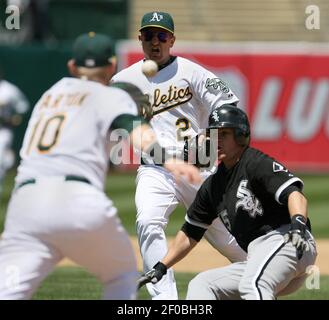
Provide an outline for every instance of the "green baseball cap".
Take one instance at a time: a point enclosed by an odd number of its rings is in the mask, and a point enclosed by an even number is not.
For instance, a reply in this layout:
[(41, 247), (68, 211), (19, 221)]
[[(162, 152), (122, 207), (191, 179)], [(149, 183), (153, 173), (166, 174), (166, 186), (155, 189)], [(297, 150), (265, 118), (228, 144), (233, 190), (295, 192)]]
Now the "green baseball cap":
[(154, 11), (155, 12), (150, 12), (145, 14), (142, 18), (140, 31), (145, 28), (150, 27), (156, 27), (164, 29), (172, 33), (174, 33), (174, 22), (172, 16), (168, 13), (164, 12)]
[(114, 51), (112, 39), (108, 36), (103, 34), (98, 34), (94, 32), (88, 32), (90, 33), (80, 35), (75, 41), (73, 45), (73, 58), (77, 66), (81, 66), (89, 68), (99, 67), (104, 66), (111, 64), (111, 59), (114, 55)]

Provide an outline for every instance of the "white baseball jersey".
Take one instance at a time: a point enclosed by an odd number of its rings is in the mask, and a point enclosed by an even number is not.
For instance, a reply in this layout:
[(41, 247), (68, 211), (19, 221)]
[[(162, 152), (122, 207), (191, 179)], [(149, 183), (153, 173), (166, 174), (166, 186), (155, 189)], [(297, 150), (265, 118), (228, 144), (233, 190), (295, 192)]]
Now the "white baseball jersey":
[(64, 78), (46, 91), (37, 103), (31, 116), (20, 153), (22, 159), (15, 182), (20, 183), (25, 180), (42, 176), (52, 176), (75, 175), (84, 177), (99, 189), (103, 189), (109, 158), (109, 148), (110, 142), (108, 138), (109, 129), (114, 119), (122, 114), (128, 114), (137, 115), (137, 108), (135, 103), (126, 92), (116, 88), (110, 88), (96, 82), (72, 78)]
[(5, 80), (0, 80), (0, 118), (4, 119), (9, 120), (9, 118), (15, 114), (23, 114), (28, 110), (29, 104), (25, 96), (16, 86)]
[[(151, 121), (152, 126), (162, 147), (166, 148), (169, 153), (171, 148), (177, 155), (183, 150), (184, 140), (195, 137), (201, 130), (207, 128), (209, 116), (215, 107), (237, 102), (237, 98), (222, 80), (201, 66), (184, 58), (177, 57), (171, 63), (160, 69), (154, 77), (147, 78), (142, 72), (142, 60), (123, 70), (114, 76), (113, 81), (122, 81), (131, 82), (140, 88), (144, 93), (149, 95), (154, 115)], [(154, 264), (163, 258), (168, 250), (164, 229), (179, 202), (188, 208), (195, 197), (199, 186), (182, 181), (177, 184), (170, 173), (160, 166), (140, 166), (136, 179), (137, 185), (135, 199), (137, 209), (136, 228), (140, 245), (141, 254), (143, 258), (144, 271), (150, 270)], [(242, 261), (245, 257), (245, 253), (237, 244), (235, 240), (218, 218), (207, 232), (206, 237), (209, 242), (232, 261)], [(166, 275), (158, 284), (147, 284), (147, 289), (153, 299), (178, 299), (177, 289), (172, 268), (168, 270)], [(202, 175), (207, 176), (211, 171), (205, 171)]]
[(122, 81), (131, 82), (137, 86), (145, 93), (149, 95), (154, 114), (151, 124), (155, 131), (159, 142), (162, 147), (176, 148), (180, 151), (183, 146), (184, 138), (192, 138), (200, 132), (200, 128), (207, 128), (209, 115), (215, 107), (236, 102), (238, 102), (238, 99), (228, 86), (214, 74), (201, 66), (182, 57), (177, 57), (173, 62), (162, 69), (153, 77), (147, 78), (141, 71), (143, 60), (138, 62), (116, 74), (113, 78), (113, 82)]

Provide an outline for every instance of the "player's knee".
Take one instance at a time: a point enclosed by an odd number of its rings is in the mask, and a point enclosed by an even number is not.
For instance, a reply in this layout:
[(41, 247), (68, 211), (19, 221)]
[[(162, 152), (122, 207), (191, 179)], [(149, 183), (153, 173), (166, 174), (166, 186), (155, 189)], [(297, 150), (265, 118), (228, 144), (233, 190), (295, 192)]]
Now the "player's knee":
[(246, 300), (275, 300), (275, 297), (272, 290), (268, 287), (267, 286), (262, 284), (261, 281), (255, 281), (251, 279), (242, 279), (240, 282), (239, 287), (239, 291), (241, 299)]
[(211, 285), (208, 280), (203, 277), (202, 273), (200, 274), (199, 274), (189, 282), (188, 287), (186, 298), (186, 300), (217, 300), (216, 295)]

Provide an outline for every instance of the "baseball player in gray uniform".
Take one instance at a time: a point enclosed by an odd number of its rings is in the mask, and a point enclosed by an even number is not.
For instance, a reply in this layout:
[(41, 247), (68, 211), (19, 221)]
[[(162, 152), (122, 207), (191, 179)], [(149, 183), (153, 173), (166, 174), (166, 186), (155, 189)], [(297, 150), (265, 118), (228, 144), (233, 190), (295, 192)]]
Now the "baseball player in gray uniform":
[(22, 121), (23, 114), (27, 112), (29, 108), (29, 103), (23, 92), (18, 87), (2, 78), (1, 80), (1, 69), (0, 71), (0, 195), (2, 188), (3, 180), (8, 169), (9, 169), (15, 164), (15, 155), (13, 150), (14, 130)]
[[(144, 151), (146, 158), (149, 149), (156, 143), (155, 135), (139, 115), (137, 106), (128, 93), (118, 88), (109, 88), (107, 85), (115, 70), (115, 64), (111, 39), (104, 35), (92, 33), (79, 36), (73, 46), (73, 58), (68, 64), (70, 72), (74, 77), (63, 78), (45, 92), (35, 106), (29, 122), (20, 153), (22, 160), (18, 168), (15, 187), (8, 208), (4, 232), (0, 244), (0, 299), (30, 299), (42, 280), (43, 280), (63, 257), (68, 257), (95, 275), (103, 285), (103, 299), (135, 299), (137, 269), (133, 249), (128, 236), (117, 216), (117, 211), (112, 202), (105, 194), (103, 190), (109, 159), (110, 134), (117, 129), (123, 128), (130, 132), (132, 143)], [(169, 158), (164, 166), (175, 174), (186, 174), (188, 179), (198, 182), (200, 177), (197, 169), (182, 162), (174, 164)]]
[(184, 257), (198, 242), (216, 217), (220, 217), (229, 231), (235, 236), (240, 246), (249, 253), (246, 261), (234, 263), (228, 266), (203, 272), (198, 275), (189, 283), (187, 299), (235, 299), (272, 300), (278, 296), (292, 293), (302, 285), (307, 275), (307, 267), (313, 265), (317, 255), (315, 242), (311, 232), (310, 222), (307, 216), (307, 201), (302, 192), (303, 182), (276, 160), (256, 149), (249, 147), (250, 137), (250, 129), (247, 115), (240, 109), (227, 105), (213, 111), (209, 122), (210, 128), (218, 129), (216, 149), (221, 162), (216, 173), (208, 178), (200, 188), (194, 201), (187, 212), (186, 220), (168, 253), (148, 274), (150, 280), (156, 282), (166, 273), (166, 269)]
[[(175, 42), (174, 23), (170, 14), (163, 12), (154, 11), (145, 14), (142, 18), (139, 37), (144, 53), (145, 59), (150, 59), (156, 62), (159, 70), (155, 76), (147, 77), (141, 73), (143, 59), (113, 76), (113, 81), (130, 81), (139, 86), (144, 93), (149, 95), (153, 111), (153, 117), (150, 123), (156, 134), (160, 144), (164, 148), (179, 153), (183, 150), (184, 143), (199, 134), (201, 129), (207, 128), (209, 115), (215, 106), (226, 104), (237, 105), (238, 99), (227, 85), (215, 75), (201, 66), (184, 58), (171, 55), (170, 51)], [(170, 216), (180, 202), (188, 209), (194, 199), (199, 186), (193, 185), (186, 182), (177, 185), (169, 172), (162, 167), (151, 165), (141, 165), (138, 170), (135, 200), (137, 209), (137, 219), (136, 224), (139, 243), (145, 271), (150, 270), (155, 262), (162, 259), (167, 251), (167, 243), (164, 231), (168, 223)], [(215, 219), (205, 236), (212, 245), (231, 261), (240, 261), (245, 259), (246, 253), (239, 246), (232, 235), (227, 230), (219, 219)], [(147, 288), (153, 299), (178, 299), (177, 292), (173, 271), (169, 269), (165, 277), (157, 285), (148, 284)], [(203, 170), (202, 175), (204, 179), (211, 174), (211, 170)]]

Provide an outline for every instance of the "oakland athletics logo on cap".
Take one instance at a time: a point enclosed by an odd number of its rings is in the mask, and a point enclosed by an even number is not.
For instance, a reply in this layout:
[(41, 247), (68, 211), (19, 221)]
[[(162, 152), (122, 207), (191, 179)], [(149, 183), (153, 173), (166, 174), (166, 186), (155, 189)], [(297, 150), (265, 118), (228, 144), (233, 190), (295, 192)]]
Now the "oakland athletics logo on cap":
[(150, 27), (156, 27), (164, 29), (172, 33), (174, 33), (174, 23), (173, 19), (169, 13), (163, 12), (162, 12), (155, 11), (144, 14), (144, 15), (141, 22), (141, 28), (138, 30), (140, 31), (145, 28)]
[(154, 12), (151, 20), (149, 21), (151, 22), (156, 21), (158, 22), (162, 20), (163, 19), (163, 15), (159, 13), (159, 14), (156, 12)]

